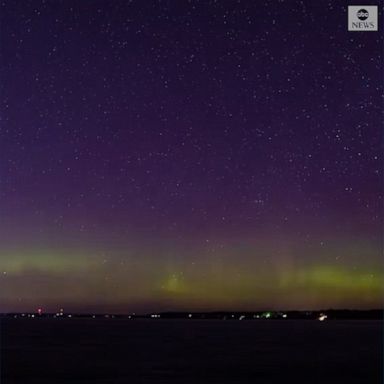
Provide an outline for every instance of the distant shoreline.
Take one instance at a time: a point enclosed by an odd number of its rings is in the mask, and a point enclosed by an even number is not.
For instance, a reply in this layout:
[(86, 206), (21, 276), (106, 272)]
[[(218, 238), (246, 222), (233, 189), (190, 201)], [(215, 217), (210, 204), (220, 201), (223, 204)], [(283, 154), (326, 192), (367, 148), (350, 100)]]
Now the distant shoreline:
[(283, 321), (288, 319), (313, 320), (383, 320), (384, 310), (380, 309), (366, 310), (340, 310), (328, 309), (330, 310), (306, 311), (262, 311), (242, 312), (238, 311), (234, 312), (228, 311), (200, 312), (158, 312), (143, 314), (90, 313), (74, 313), (61, 311), (56, 313), (28, 312), (23, 312), (1, 313), (0, 318), (50, 318), (54, 319), (67, 318), (113, 319), (130, 319), (128, 320), (140, 319), (161, 320), (159, 319), (211, 320), (279, 320)]

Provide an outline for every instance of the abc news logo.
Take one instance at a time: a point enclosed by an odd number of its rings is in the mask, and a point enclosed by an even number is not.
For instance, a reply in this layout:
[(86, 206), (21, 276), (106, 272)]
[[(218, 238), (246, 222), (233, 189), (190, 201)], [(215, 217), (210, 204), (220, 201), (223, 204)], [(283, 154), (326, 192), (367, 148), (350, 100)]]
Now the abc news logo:
[(377, 6), (348, 6), (348, 31), (378, 31), (378, 15)]
[(369, 18), (369, 14), (367, 10), (363, 9), (362, 9), (357, 12), (357, 18), (362, 21), (364, 21)]

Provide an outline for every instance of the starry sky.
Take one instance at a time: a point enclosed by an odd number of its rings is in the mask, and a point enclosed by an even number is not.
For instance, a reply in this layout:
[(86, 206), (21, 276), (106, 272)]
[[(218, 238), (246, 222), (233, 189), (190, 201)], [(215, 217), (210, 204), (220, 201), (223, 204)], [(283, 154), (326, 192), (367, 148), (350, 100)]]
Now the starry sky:
[(169, 0), (165, 1), (77, 0), (3, 0), (0, 11), (0, 311), (57, 310), (131, 313), (164, 310), (254, 310), (273, 309), (382, 308), (384, 273), (382, 258), (382, 133), (383, 53), (381, 32), (348, 32), (345, 1)]

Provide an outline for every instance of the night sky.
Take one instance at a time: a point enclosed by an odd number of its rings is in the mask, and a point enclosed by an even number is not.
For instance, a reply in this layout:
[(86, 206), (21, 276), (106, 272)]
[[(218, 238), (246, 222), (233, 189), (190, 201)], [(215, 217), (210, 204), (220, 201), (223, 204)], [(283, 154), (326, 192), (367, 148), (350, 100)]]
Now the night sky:
[(230, 1), (10, 0), (1, 2), (0, 17), (1, 124), (0, 139), (0, 312), (34, 310), (40, 306), (47, 311), (113, 311), (123, 313), (169, 310), (228, 310), (366, 308), (381, 307), (384, 284), (382, 253), (382, 148), (383, 41), (380, 32), (347, 32), (347, 9), (344, 1)]

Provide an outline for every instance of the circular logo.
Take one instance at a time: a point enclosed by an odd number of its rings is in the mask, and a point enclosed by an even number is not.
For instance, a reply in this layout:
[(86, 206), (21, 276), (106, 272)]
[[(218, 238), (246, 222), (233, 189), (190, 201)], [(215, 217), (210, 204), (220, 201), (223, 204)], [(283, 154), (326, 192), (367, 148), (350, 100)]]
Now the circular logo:
[(368, 11), (364, 9), (360, 9), (357, 13), (357, 17), (358, 19), (363, 21), (367, 19), (368, 19), (369, 15)]

